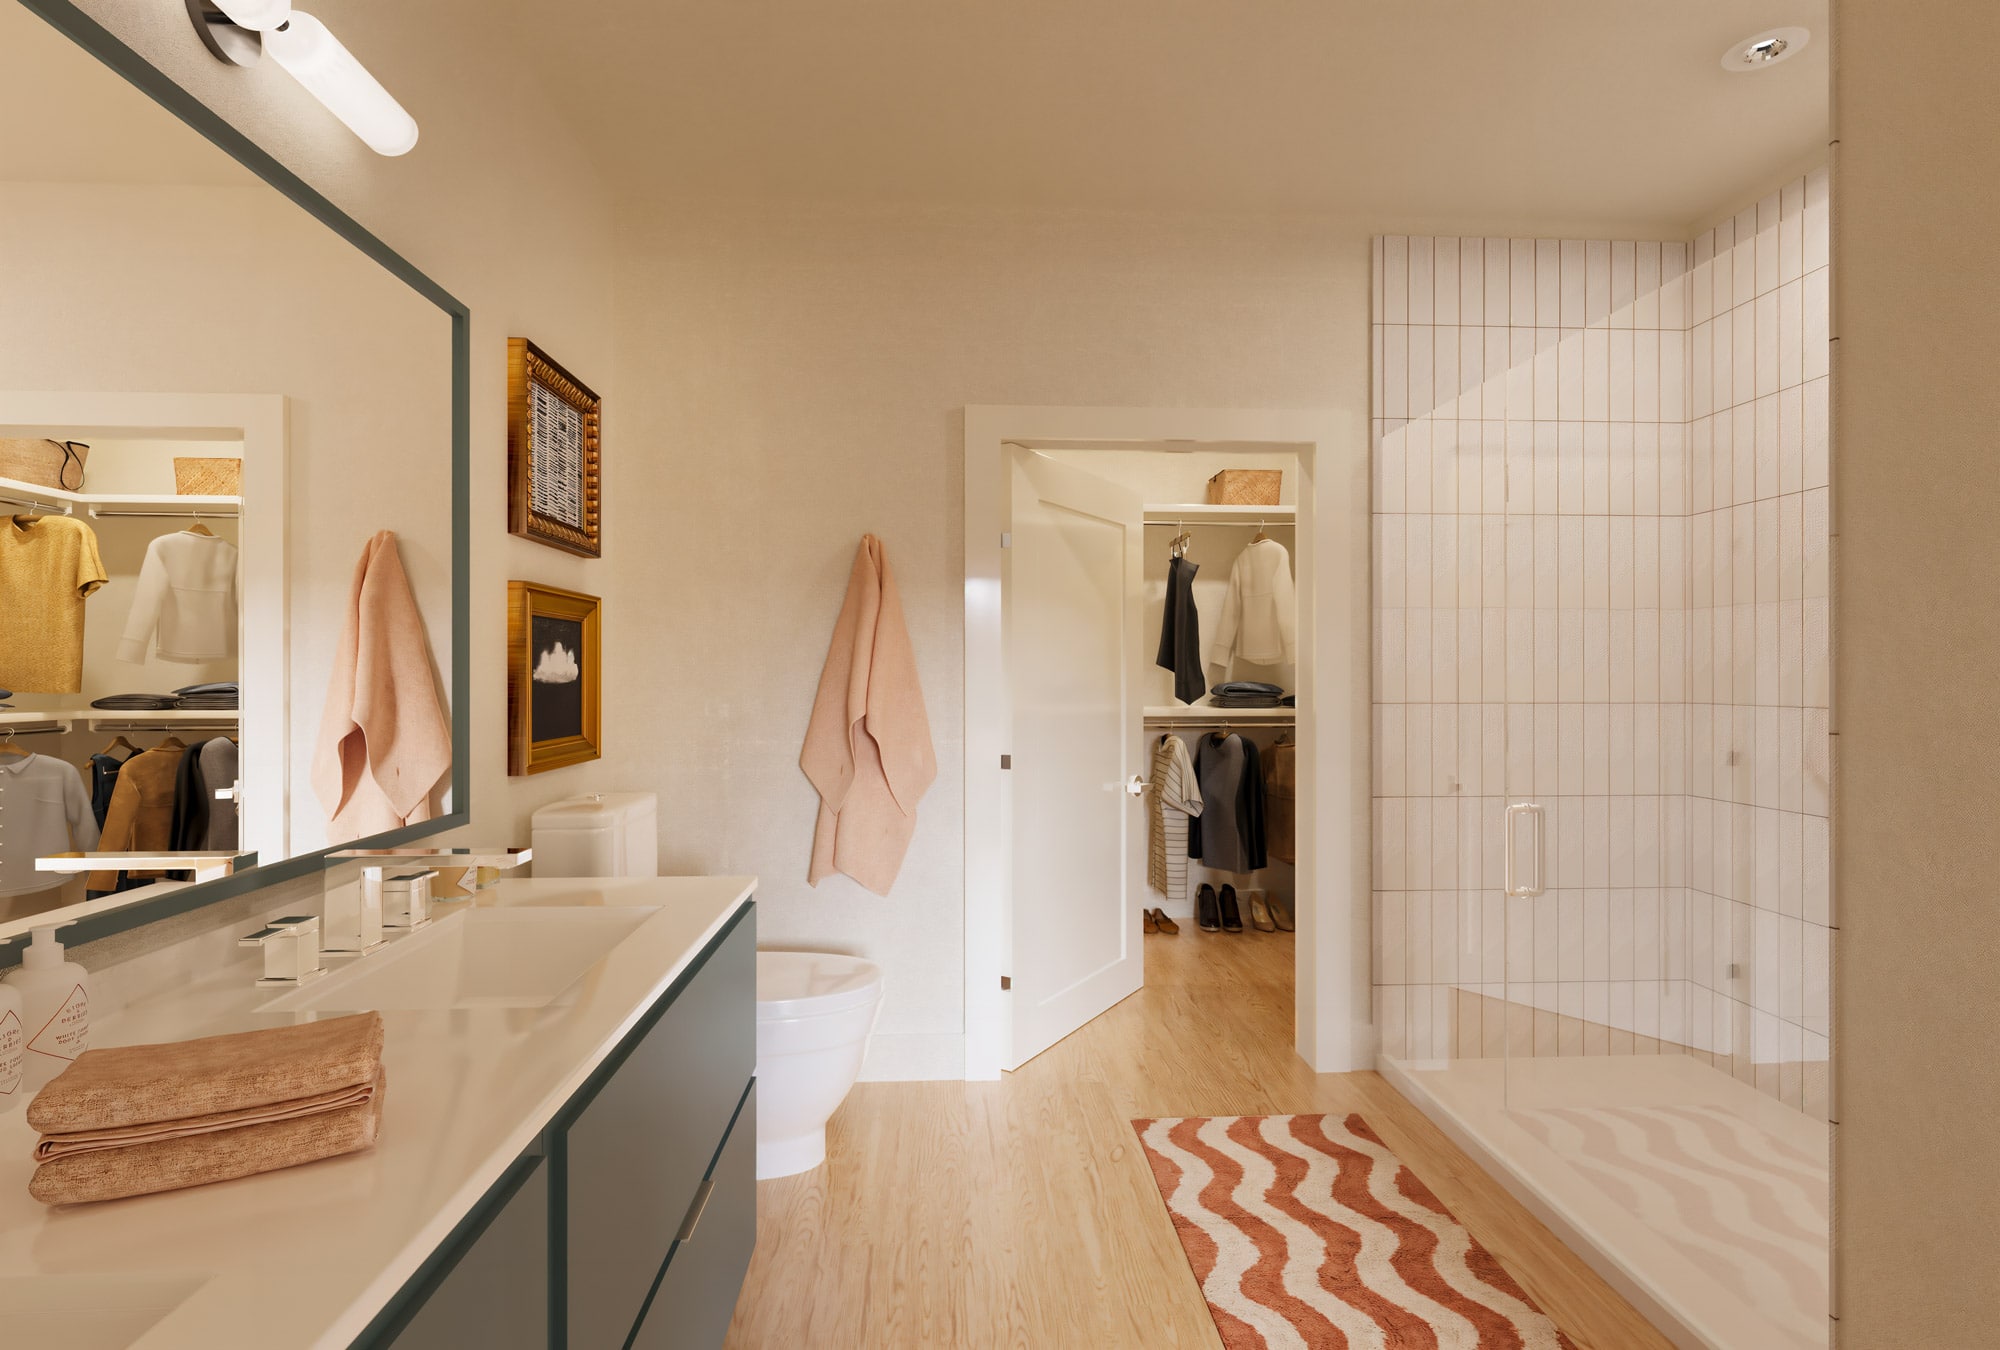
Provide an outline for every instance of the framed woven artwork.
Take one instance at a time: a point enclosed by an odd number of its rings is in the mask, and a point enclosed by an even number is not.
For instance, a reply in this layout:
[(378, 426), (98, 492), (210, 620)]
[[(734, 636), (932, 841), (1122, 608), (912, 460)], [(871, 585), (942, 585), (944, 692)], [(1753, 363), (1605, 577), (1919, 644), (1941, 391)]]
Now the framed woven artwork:
[(601, 557), (600, 398), (530, 341), (516, 337), (509, 340), (508, 389), (509, 532), (585, 557)]
[(532, 774), (601, 757), (600, 598), (531, 582), (509, 581), (508, 688), (509, 719), (508, 768), (510, 775)]

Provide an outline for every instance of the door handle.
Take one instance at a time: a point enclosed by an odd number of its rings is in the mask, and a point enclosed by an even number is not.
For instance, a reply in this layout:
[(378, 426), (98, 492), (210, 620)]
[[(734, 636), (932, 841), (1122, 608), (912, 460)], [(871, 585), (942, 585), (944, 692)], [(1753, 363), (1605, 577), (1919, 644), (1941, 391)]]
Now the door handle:
[[(1505, 863), (1505, 895), (1515, 898), (1529, 898), (1542, 895), (1545, 889), (1544, 880), (1545, 849), (1544, 844), (1545, 813), (1543, 807), (1536, 803), (1511, 803), (1505, 809), (1504, 853)], [(1516, 819), (1524, 814), (1533, 820), (1534, 876), (1531, 884), (1524, 884), (1517, 874)]]
[(1135, 797), (1143, 797), (1149, 785), (1146, 780), (1135, 773), (1125, 785), (1125, 790), (1128, 795)]

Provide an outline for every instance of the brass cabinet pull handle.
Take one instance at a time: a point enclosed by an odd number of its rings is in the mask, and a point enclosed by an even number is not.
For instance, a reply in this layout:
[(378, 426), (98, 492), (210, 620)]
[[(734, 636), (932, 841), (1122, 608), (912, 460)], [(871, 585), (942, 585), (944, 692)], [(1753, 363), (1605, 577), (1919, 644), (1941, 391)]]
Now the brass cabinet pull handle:
[(714, 1178), (711, 1176), (703, 1181), (677, 1234), (676, 1241), (682, 1244), (690, 1241), (704, 1213), (714, 1188)]

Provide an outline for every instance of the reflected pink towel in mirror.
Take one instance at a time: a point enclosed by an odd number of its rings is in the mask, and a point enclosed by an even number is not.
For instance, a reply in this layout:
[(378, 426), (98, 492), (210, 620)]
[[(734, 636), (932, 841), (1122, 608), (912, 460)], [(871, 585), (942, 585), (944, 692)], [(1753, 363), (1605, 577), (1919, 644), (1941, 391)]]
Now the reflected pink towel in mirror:
[(313, 789), (328, 817), (329, 842), (341, 843), (432, 818), (431, 794), (452, 766), (451, 726), (440, 701), (423, 620), (407, 578), (393, 531), (380, 531), (369, 540), (355, 571), (341, 637), (336, 651), (311, 774)]

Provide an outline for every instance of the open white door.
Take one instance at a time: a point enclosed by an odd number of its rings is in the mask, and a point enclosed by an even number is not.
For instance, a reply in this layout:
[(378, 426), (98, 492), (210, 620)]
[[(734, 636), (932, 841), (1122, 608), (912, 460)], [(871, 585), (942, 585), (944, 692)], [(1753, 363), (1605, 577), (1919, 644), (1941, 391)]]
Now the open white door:
[(1133, 899), (1145, 869), (1144, 805), (1126, 789), (1145, 768), (1139, 762), (1143, 661), (1141, 586), (1143, 512), (1138, 494), (1032, 451), (1013, 454), (1011, 539), (1004, 592), (1012, 724), (1012, 1046), (1009, 1067), (1018, 1067), (1139, 988), (1143, 979), (1140, 915)]

